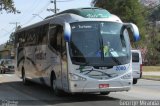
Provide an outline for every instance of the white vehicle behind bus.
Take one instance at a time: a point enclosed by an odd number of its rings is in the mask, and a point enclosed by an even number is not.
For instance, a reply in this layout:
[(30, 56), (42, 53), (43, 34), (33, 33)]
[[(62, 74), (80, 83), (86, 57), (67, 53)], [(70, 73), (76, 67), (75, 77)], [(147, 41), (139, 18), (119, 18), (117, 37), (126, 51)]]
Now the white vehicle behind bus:
[(40, 22), (21, 29), (16, 32), (16, 36), (17, 62), (17, 71), (22, 78), (24, 84), (29, 80), (44, 84), (45, 84), (51, 87), (56, 95), (60, 94), (60, 90), (70, 93), (92, 93), (109, 94), (109, 92), (126, 91), (131, 89), (133, 80), (132, 75), (131, 49), (129, 36), (134, 41), (139, 40), (139, 31), (136, 25), (131, 23), (124, 23), (116, 16), (108, 12), (107, 10), (99, 8), (80, 8), (78, 9), (70, 9), (54, 15), (45, 19)]
[(140, 79), (142, 76), (142, 60), (141, 51), (139, 50), (132, 50), (132, 64), (133, 78), (133, 84), (136, 84), (139, 78)]

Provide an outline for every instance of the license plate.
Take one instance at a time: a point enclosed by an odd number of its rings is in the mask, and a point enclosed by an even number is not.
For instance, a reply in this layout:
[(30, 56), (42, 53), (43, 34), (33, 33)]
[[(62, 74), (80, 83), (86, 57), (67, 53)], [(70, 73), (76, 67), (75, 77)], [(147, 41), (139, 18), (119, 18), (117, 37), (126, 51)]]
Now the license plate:
[(108, 88), (109, 86), (109, 84), (99, 84), (99, 88)]

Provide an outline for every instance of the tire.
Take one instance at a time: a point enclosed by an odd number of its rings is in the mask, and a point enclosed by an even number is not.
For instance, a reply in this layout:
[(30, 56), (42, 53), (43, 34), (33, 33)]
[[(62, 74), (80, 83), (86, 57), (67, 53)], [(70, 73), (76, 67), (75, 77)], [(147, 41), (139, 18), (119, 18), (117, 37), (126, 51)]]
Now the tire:
[(5, 74), (5, 70), (3, 68), (1, 71), (1, 74)]
[(28, 81), (27, 81), (24, 68), (22, 68), (22, 81), (24, 85), (28, 85)]
[(100, 95), (109, 95), (111, 93), (109, 92), (100, 92)]
[(137, 79), (133, 79), (133, 84), (137, 84), (138, 80)]
[(56, 79), (55, 74), (52, 74), (51, 79), (51, 88), (55, 96), (61, 96), (62, 95), (60, 90), (57, 88), (56, 83)]
[(4, 75), (6, 73), (4, 69), (3, 72)]

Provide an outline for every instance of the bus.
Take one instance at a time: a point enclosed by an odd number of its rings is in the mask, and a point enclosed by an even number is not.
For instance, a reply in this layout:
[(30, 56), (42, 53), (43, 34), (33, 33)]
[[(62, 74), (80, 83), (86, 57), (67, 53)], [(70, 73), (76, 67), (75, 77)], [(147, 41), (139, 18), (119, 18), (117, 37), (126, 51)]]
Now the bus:
[(99, 93), (103, 95), (107, 95), (111, 92), (126, 91), (130, 90), (132, 86), (132, 58), (130, 41), (138, 41), (140, 37), (138, 28), (135, 24), (131, 23), (123, 23), (118, 16), (112, 14), (108, 11), (104, 9), (98, 8), (78, 8), (76, 9), (70, 9), (59, 13), (52, 16), (47, 17), (42, 21), (32, 25), (22, 28), (15, 32), (16, 59), (17, 73), (22, 79), (23, 83), (26, 84), (30, 80), (39, 83), (44, 84), (51, 87), (55, 94), (55, 95), (59, 95), (63, 91), (69, 93)]

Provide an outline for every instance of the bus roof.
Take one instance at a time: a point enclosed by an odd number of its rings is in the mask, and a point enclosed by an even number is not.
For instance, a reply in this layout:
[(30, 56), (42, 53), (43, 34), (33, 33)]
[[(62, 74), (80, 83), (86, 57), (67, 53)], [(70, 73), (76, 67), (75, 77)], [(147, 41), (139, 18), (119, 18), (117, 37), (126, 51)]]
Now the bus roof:
[(81, 16), (85, 18), (107, 18), (111, 16), (111, 15), (107, 10), (100, 8), (93, 7), (91, 8), (82, 8), (72, 9), (66, 10), (57, 14), (50, 16), (46, 17), (45, 19), (51, 18), (51, 17), (66, 13), (70, 13), (75, 14)]
[(121, 22), (121, 20), (117, 16), (110, 13), (106, 10), (101, 8), (91, 7), (93, 8), (82, 8), (72, 9), (66, 10), (64, 11), (51, 16), (46, 17), (44, 20), (39, 22), (26, 27), (22, 28), (16, 31), (19, 32), (38, 26), (50, 23), (61, 24), (61, 25), (65, 23), (65, 22), (72, 23), (70, 22), (83, 21), (107, 21), (105, 20), (110, 21), (114, 21)]

